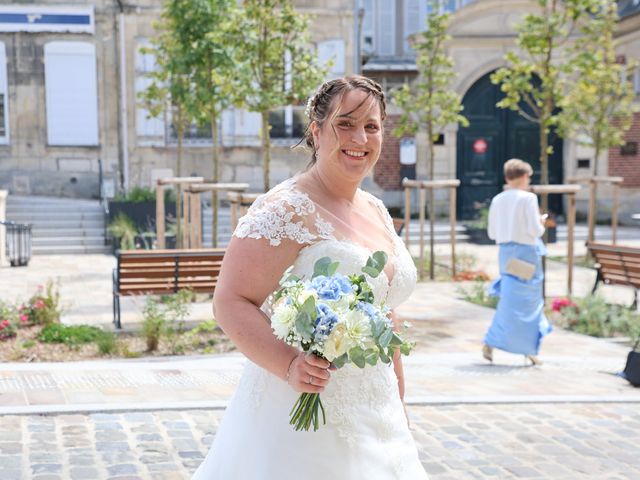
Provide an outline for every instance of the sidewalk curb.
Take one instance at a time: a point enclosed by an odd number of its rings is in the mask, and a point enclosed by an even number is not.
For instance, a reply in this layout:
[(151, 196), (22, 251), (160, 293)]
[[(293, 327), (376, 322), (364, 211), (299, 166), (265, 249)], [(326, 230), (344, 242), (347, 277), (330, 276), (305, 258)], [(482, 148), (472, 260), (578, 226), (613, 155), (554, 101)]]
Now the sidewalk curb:
[[(109, 404), (91, 404), (55, 405), (0, 407), (0, 416), (13, 415), (48, 415), (71, 414), (114, 413), (155, 411), (216, 410), (225, 410), (228, 404), (226, 400), (212, 401), (160, 402)], [(424, 396), (408, 397), (405, 402), (408, 406), (417, 407), (455, 405), (501, 405), (528, 404), (604, 404), (623, 403), (640, 404), (640, 394), (632, 397), (624, 395), (598, 396), (581, 395), (569, 396), (564, 395), (490, 396), (458, 397), (440, 396)]]

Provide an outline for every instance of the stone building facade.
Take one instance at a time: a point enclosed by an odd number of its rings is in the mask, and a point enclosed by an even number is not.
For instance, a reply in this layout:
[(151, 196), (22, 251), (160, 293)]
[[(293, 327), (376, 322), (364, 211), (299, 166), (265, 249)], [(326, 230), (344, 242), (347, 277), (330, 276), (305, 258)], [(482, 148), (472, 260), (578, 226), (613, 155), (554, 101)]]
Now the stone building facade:
[[(169, 114), (160, 119), (151, 119), (136, 101), (137, 93), (148, 84), (144, 74), (154, 67), (153, 59), (139, 51), (155, 33), (152, 25), (161, 12), (161, 0), (71, 0), (62, 7), (50, 0), (37, 4), (0, 6), (0, 189), (7, 188), (13, 194), (95, 197), (135, 185), (151, 185), (156, 177), (175, 175), (176, 143)], [(508, 157), (519, 156), (535, 164), (537, 160), (537, 130), (521, 118), (495, 108), (498, 91), (488, 80), (490, 73), (504, 65), (504, 53), (517, 49), (515, 27), (524, 14), (537, 8), (535, 0), (443, 0), (442, 8), (451, 12), (449, 54), (453, 57), (457, 74), (454, 87), (462, 97), (471, 127), (448, 126), (436, 147), (436, 179), (460, 178), (462, 185), (458, 196), (459, 217), (466, 217), (502, 187), (501, 166)], [(294, 0), (297, 10), (313, 15), (310, 34), (320, 60), (335, 60), (330, 77), (359, 72), (379, 80), (387, 90), (417, 77), (415, 55), (407, 38), (425, 28), (426, 0)], [(392, 206), (402, 205), (401, 179), (404, 175), (427, 176), (427, 155), (424, 134), (398, 140), (391, 133), (400, 113), (390, 105), (385, 144), (379, 163), (363, 186)], [(222, 158), (222, 180), (249, 182), (255, 192), (263, 188), (258, 114), (229, 109), (221, 120)], [(291, 106), (271, 114), (273, 148), (272, 185), (304, 167), (309, 154), (291, 149), (297, 142), (304, 126), (303, 106)], [(640, 121), (637, 117), (624, 149), (613, 149), (600, 160), (601, 174), (626, 176), (621, 198), (623, 221), (640, 210), (640, 171), (637, 144), (640, 140)], [(568, 177), (591, 175), (592, 151), (570, 139), (556, 140), (551, 166), (551, 183), (561, 183)], [(625, 59), (640, 59), (640, 12), (635, 0), (620, 0), (619, 53)], [(187, 137), (181, 174), (211, 177), (211, 138), (194, 127)], [(586, 210), (586, 193), (579, 194), (579, 209)], [(437, 195), (440, 211), (446, 208), (446, 195)], [(611, 195), (605, 190), (601, 196), (605, 209)], [(640, 92), (640, 74), (634, 81)], [(560, 199), (555, 208), (563, 210)]]

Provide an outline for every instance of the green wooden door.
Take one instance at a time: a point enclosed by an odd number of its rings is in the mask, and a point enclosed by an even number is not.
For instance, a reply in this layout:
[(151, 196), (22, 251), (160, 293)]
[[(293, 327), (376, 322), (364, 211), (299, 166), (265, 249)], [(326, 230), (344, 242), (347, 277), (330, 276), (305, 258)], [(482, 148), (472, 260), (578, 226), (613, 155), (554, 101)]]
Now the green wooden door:
[[(528, 121), (516, 112), (499, 108), (495, 105), (503, 96), (498, 86), (492, 84), (488, 73), (476, 82), (468, 91), (463, 99), (464, 109), (463, 113), (470, 121), (469, 127), (459, 128), (457, 136), (457, 175), (461, 182), (457, 197), (458, 218), (465, 219), (474, 218), (482, 206), (488, 205), (492, 197), (501, 192), (504, 184), (503, 163), (510, 158), (519, 158), (530, 163), (535, 171), (531, 183), (538, 183), (540, 174), (539, 149), (539, 130), (538, 125)], [(549, 160), (550, 183), (562, 183), (562, 140), (553, 136), (554, 153)], [(553, 195), (550, 199), (550, 210), (556, 213), (561, 213), (561, 198)]]

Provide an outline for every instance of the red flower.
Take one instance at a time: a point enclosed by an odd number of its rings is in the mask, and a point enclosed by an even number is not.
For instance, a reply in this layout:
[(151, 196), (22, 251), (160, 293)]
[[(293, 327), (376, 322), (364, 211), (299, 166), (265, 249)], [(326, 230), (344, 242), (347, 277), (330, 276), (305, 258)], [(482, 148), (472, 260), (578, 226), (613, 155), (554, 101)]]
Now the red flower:
[(35, 302), (34, 307), (34, 308), (39, 309), (43, 308), (45, 305), (43, 300), (39, 299)]
[(21, 322), (26, 323), (28, 320), (28, 316), (24, 314), (20, 315), (20, 318)]

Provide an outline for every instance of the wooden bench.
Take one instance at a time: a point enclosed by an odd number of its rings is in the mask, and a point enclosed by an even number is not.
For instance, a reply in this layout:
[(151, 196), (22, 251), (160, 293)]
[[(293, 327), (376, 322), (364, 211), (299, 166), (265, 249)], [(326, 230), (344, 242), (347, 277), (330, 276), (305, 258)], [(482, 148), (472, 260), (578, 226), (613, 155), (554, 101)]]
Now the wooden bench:
[(225, 249), (168, 250), (126, 250), (117, 252), (117, 266), (113, 271), (113, 308), (114, 322), (117, 328), (121, 328), (120, 297), (124, 296), (162, 294), (172, 294), (187, 288), (196, 293), (213, 293), (216, 285)]
[(628, 247), (615, 245), (592, 243), (587, 243), (587, 247), (589, 252), (596, 262), (597, 274), (596, 281), (592, 290), (592, 294), (595, 292), (600, 282), (607, 284), (628, 286), (633, 288), (635, 292), (635, 297), (632, 308), (636, 308), (638, 304), (638, 289), (640, 289), (640, 248)]

